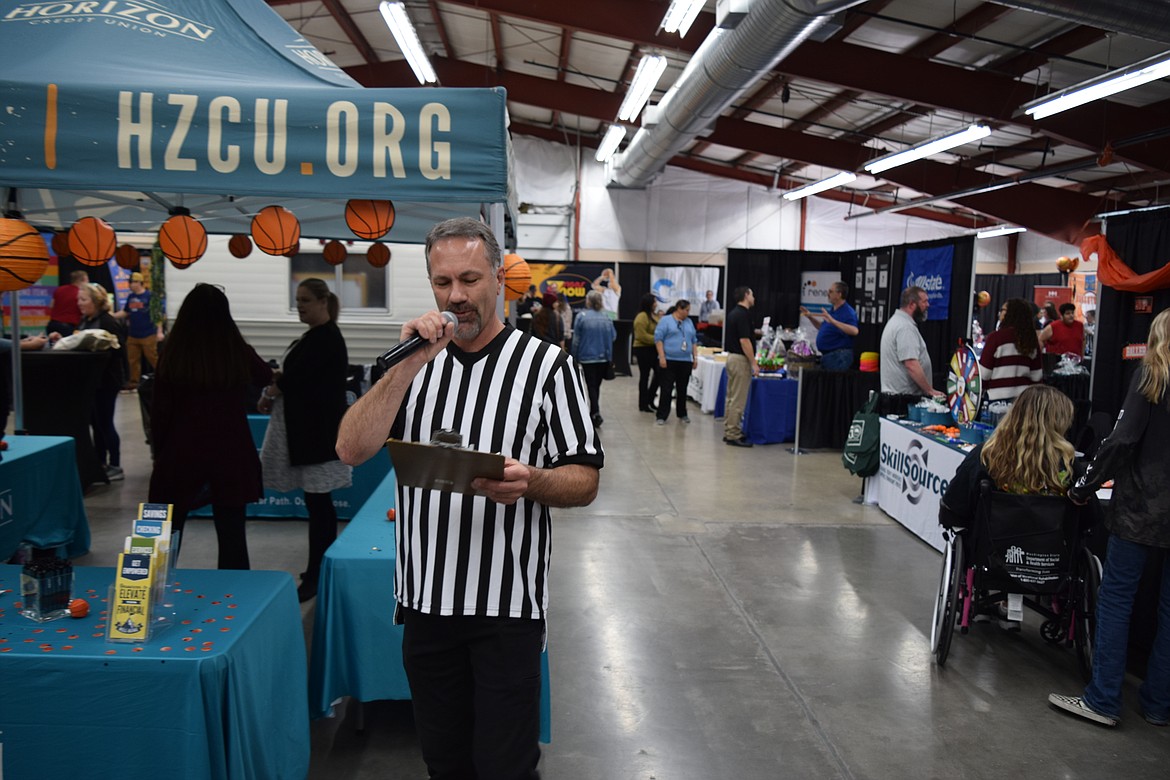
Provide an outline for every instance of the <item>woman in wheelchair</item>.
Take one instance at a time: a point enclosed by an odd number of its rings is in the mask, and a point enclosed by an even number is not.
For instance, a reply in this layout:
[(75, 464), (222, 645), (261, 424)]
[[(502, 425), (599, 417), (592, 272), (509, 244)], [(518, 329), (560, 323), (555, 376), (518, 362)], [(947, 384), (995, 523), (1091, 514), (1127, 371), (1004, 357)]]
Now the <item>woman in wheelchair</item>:
[[(995, 490), (1018, 495), (1065, 495), (1074, 481), (1075, 449), (1065, 436), (1074, 419), (1074, 405), (1067, 395), (1047, 385), (1032, 385), (1019, 394), (1010, 410), (987, 440), (969, 453), (957, 470), (942, 498), (939, 523), (963, 535), (966, 549), (976, 549), (975, 541), (969, 538), (981, 495), (981, 484), (990, 481)], [(1008, 620), (1006, 602), (997, 605), (1001, 628), (1019, 630), (1019, 620)], [(973, 617), (977, 623), (991, 617), (985, 614)]]
[(1170, 310), (1162, 310), (1151, 323), (1146, 352), (1129, 388), (1115, 427), (1099, 447), (1087, 471), (1068, 493), (1074, 502), (1086, 501), (1110, 477), (1116, 480), (1105, 522), (1110, 534), (1103, 577), (1098, 596), (1096, 630), (1091, 680), (1080, 697), (1051, 694), (1048, 701), (1057, 708), (1097, 723), (1114, 727), (1121, 716), (1128, 636), (1133, 603), (1147, 558), (1160, 557), (1163, 562), (1156, 635), (1148, 660), (1146, 676), (1139, 693), (1142, 716), (1152, 725), (1165, 727), (1170, 723), (1170, 554), (1170, 400), (1166, 395), (1170, 381)]

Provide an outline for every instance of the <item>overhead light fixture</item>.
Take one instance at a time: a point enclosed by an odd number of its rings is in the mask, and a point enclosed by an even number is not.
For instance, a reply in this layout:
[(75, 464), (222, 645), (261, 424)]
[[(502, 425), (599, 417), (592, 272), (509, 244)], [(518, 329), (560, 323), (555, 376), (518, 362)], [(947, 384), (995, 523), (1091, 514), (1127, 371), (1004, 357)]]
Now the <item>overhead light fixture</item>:
[(681, 37), (685, 37), (698, 14), (705, 5), (705, 0), (672, 0), (662, 22), (662, 27), (665, 32), (672, 33), (677, 32)]
[(603, 138), (599, 146), (595, 157), (598, 162), (607, 162), (617, 150), (627, 131), (624, 126), (616, 124), (611, 124)]
[(408, 16), (403, 2), (392, 2), (384, 0), (379, 4), (379, 9), (389, 29), (420, 84), (437, 83), (438, 78), (425, 52), (415, 29)]
[(851, 172), (844, 171), (835, 175), (784, 193), (782, 197), (787, 200), (794, 201), (819, 193), (856, 180), (856, 175)]
[(1111, 217), (1115, 217), (1129, 214), (1170, 209), (1170, 205), (1154, 205), (1156, 206), (1140, 207), (1104, 212), (1095, 215), (1095, 219), (1107, 219)]
[(658, 54), (645, 54), (639, 63), (626, 95), (619, 108), (618, 119), (625, 121), (633, 121), (649, 99), (667, 65), (666, 57)]
[(1170, 54), (1165, 52), (1124, 68), (1118, 69), (1028, 103), (1021, 107), (1024, 113), (1038, 120), (1070, 109), (1165, 77), (1170, 76)]
[(1016, 226), (1003, 225), (998, 227), (981, 231), (976, 234), (976, 239), (983, 239), (1012, 234), (1026, 232), (1027, 228)]
[(991, 134), (991, 130), (987, 125), (973, 124), (963, 130), (925, 142), (900, 152), (878, 158), (864, 165), (864, 169), (871, 174), (875, 174), (984, 138)]

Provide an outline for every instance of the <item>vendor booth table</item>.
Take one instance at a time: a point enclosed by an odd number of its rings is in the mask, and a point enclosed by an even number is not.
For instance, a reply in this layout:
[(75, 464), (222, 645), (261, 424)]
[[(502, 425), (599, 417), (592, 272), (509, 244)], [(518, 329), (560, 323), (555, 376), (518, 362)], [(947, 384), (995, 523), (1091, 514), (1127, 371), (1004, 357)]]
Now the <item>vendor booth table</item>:
[(0, 566), (0, 679), (4, 679), (4, 704), (0, 709), (4, 778), (162, 777), (207, 780), (262, 778), (300, 780), (308, 774), (310, 746), (305, 682), (305, 653), (300, 611), (292, 578), (284, 572), (176, 570), (167, 594), (173, 601), (173, 623), (142, 644), (107, 643), (103, 611), (115, 569), (76, 567), (73, 595), (89, 600), (90, 616), (79, 620), (68, 618), (39, 624), (20, 615), (20, 566)]
[(762, 375), (752, 379), (747, 400), (742, 428), (745, 438), (754, 444), (767, 444), (793, 441), (796, 433), (797, 405), (799, 389), (799, 381), (770, 375)]
[(74, 558), (83, 555), (89, 551), (90, 533), (75, 458), (75, 443), (73, 438), (49, 436), (11, 436), (6, 439), (8, 450), (0, 453), (3, 458), (0, 462), (0, 561), (8, 560), (23, 541), (42, 549), (64, 546), (65, 557)]
[(719, 417), (724, 416), (724, 405), (726, 393), (726, 363), (709, 357), (699, 356), (697, 369), (692, 372), (688, 388), (688, 397), (698, 402), (701, 411)]
[[(330, 715), (335, 702), (348, 695), (361, 702), (411, 699), (411, 693), (402, 663), (402, 626), (393, 624), (394, 609), (395, 525), (387, 520), (387, 510), (396, 506), (396, 478), (391, 470), (325, 555), (318, 586), (309, 673), (309, 707), (312, 718)], [(551, 731), (551, 699), (549, 685), (548, 654), (542, 655), (541, 741), (548, 743)], [(385, 455), (372, 460), (388, 460)]]
[(801, 374), (800, 435), (799, 445), (803, 449), (825, 449), (842, 450), (854, 415), (865, 403), (871, 391), (880, 392), (880, 373), (855, 370), (837, 372), (805, 369)]

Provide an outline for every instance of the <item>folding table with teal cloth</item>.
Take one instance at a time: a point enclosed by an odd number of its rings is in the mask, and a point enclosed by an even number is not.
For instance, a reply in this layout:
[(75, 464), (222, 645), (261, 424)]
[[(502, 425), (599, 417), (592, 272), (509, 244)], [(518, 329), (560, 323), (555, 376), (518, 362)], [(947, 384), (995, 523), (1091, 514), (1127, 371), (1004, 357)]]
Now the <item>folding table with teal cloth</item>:
[(114, 568), (76, 567), (73, 595), (90, 601), (90, 615), (81, 619), (64, 618), (39, 624), (19, 614), (21, 566), (0, 566), (0, 677), (4, 682), (4, 701), (0, 709), (0, 739), (3, 745), (3, 776), (14, 778), (165, 777), (170, 778), (303, 780), (308, 771), (310, 740), (306, 690), (306, 661), (301, 614), (292, 578), (285, 572), (175, 569), (164, 602), (172, 622), (141, 644), (106, 642), (104, 614)]
[(754, 444), (767, 444), (794, 441), (796, 428), (796, 416), (799, 382), (794, 379), (783, 379), (769, 376), (753, 377), (750, 387), (742, 426), (745, 437)]
[(41, 549), (63, 545), (66, 556), (71, 558), (83, 555), (89, 551), (90, 534), (81, 485), (78, 478), (74, 438), (59, 436), (11, 436), (6, 438), (8, 449), (0, 453), (0, 560), (7, 561), (23, 541)]
[[(318, 588), (309, 673), (309, 708), (312, 718), (331, 716), (334, 703), (347, 695), (361, 702), (411, 699), (411, 694), (402, 662), (402, 626), (393, 625), (395, 549), (394, 523), (387, 520), (387, 510), (396, 507), (396, 479), (392, 469), (324, 555)], [(542, 657), (541, 742), (549, 743), (551, 733), (551, 702), (547, 651)], [(373, 460), (388, 460), (387, 456), (379, 454)]]

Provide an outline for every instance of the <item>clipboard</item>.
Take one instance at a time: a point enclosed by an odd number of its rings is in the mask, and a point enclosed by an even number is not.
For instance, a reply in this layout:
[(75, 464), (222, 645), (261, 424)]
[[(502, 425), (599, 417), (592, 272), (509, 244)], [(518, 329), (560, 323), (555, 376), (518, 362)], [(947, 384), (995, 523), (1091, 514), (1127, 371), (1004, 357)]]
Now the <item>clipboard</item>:
[(398, 482), (403, 485), (424, 489), (463, 493), (473, 493), (471, 481), (478, 477), (502, 480), (504, 471), (505, 456), (446, 445), (436, 445), (387, 439), (386, 444)]

